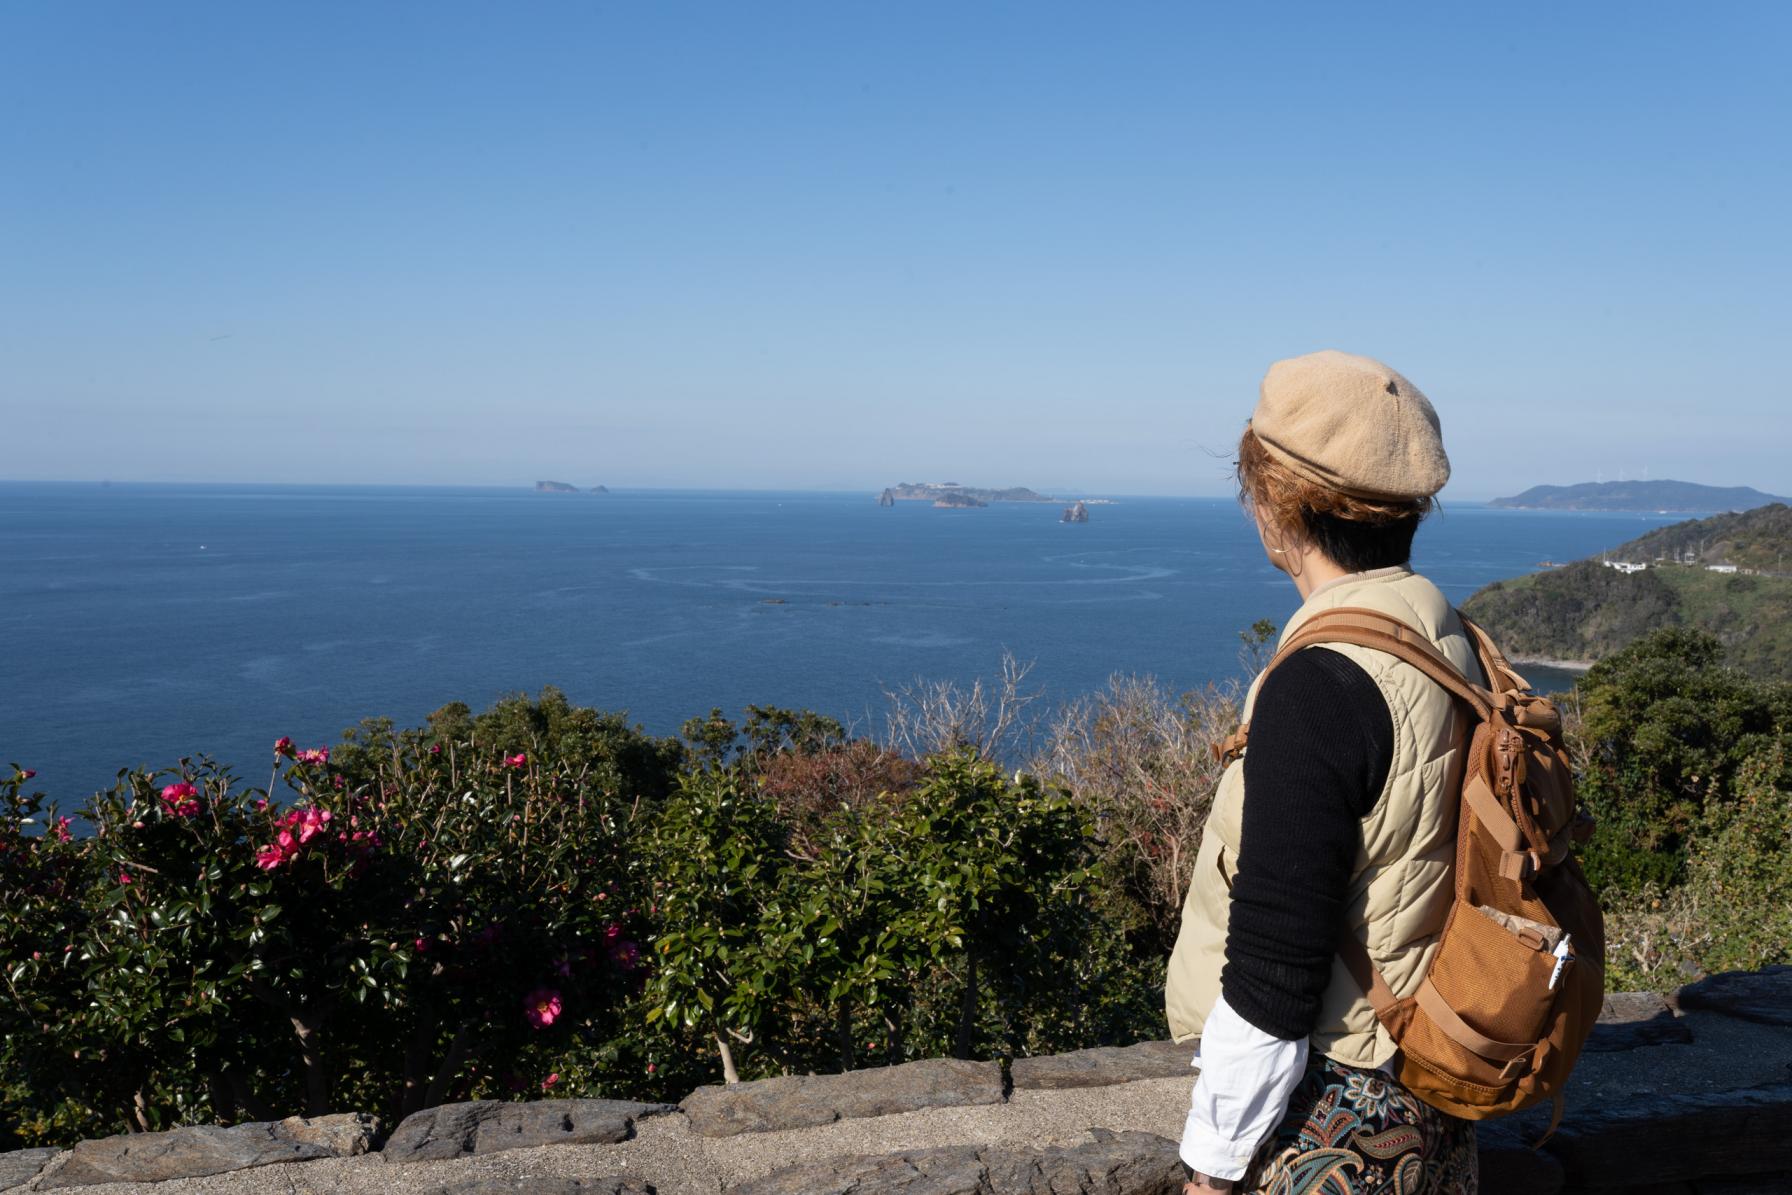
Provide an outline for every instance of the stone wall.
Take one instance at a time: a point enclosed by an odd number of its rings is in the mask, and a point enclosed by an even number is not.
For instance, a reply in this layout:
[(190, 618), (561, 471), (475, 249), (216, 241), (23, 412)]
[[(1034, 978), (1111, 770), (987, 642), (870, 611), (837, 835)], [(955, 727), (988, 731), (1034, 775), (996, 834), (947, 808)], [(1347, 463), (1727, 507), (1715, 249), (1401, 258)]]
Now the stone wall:
[[(419, 1112), (386, 1136), (373, 1118), (357, 1114), (226, 1127), (203, 1126), (83, 1142), (70, 1151), (32, 1150), (0, 1155), (0, 1191), (92, 1189), (98, 1195), (329, 1191), (483, 1193), (644, 1192), (839, 1193), (1154, 1193), (1179, 1191), (1182, 1173), (1175, 1147), (1191, 1081), (1190, 1047), (1151, 1042), (999, 1063), (934, 1060), (836, 1075), (794, 1076), (695, 1091), (678, 1106), (595, 1100), (466, 1103)], [(1483, 1195), (1632, 1192), (1654, 1195), (1742, 1195), (1792, 1191), (1792, 967), (1712, 977), (1668, 995), (1614, 994), (1569, 1090), (1565, 1120), (1540, 1152), (1528, 1146), (1547, 1127), (1547, 1109), (1481, 1126)]]

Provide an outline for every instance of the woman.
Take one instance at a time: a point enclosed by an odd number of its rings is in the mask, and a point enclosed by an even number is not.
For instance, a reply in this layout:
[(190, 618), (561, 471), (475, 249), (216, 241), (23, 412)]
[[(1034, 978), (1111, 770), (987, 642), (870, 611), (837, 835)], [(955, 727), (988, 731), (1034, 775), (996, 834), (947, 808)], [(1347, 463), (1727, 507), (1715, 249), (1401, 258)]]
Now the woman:
[[(1419, 1102), (1391, 1076), (1396, 1046), (1336, 953), (1342, 933), (1361, 941), (1398, 996), (1417, 988), (1450, 906), (1455, 828), (1454, 782), (1460, 773), (1466, 724), (1446, 692), (1410, 666), (1374, 649), (1339, 645), (1305, 648), (1262, 678), (1246, 699), (1249, 748), (1225, 769), (1203, 837), (1168, 975), (1166, 1010), (1177, 1041), (1200, 1036), (1199, 1073), (1181, 1147), (1193, 1191), (1473, 1193), (1478, 1162), (1472, 1126)], [(1474, 680), (1482, 676), (1457, 615), (1435, 585), (1407, 568), (1413, 535), (1450, 473), (1436, 414), (1425, 396), (1398, 373), (1370, 359), (1328, 350), (1274, 364), (1240, 444), (1237, 475), (1269, 560), (1292, 580), (1304, 602), (1283, 631), (1284, 642), (1318, 611), (1348, 606), (1375, 609), (1409, 624)]]

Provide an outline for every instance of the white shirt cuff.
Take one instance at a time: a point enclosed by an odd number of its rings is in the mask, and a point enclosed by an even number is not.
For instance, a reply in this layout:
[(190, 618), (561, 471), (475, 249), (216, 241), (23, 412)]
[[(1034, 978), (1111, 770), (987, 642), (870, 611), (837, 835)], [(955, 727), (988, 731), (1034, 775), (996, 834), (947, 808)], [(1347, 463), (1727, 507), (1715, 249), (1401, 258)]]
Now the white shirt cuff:
[(1180, 1149), (1181, 1159), (1194, 1170), (1218, 1178), (1238, 1180), (1245, 1173), (1256, 1151), (1284, 1116), (1290, 1095), (1305, 1070), (1309, 1049), (1307, 1040), (1286, 1041), (1263, 1032), (1236, 1014), (1221, 996), (1205, 1023), (1195, 1064), (1202, 1068), (1194, 1089)]

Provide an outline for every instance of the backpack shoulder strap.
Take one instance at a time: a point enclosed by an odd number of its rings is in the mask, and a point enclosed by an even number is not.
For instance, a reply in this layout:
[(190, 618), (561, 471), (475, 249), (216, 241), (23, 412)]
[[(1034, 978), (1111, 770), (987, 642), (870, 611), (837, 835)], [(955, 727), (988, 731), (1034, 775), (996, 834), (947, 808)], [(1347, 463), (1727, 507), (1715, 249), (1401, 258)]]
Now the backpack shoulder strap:
[[(1259, 684), (1276, 666), (1306, 647), (1344, 642), (1383, 651), (1416, 668), (1468, 706), (1479, 720), (1487, 720), (1498, 702), (1494, 693), (1473, 683), (1436, 647), (1407, 624), (1380, 611), (1358, 607), (1341, 607), (1317, 613), (1300, 626), (1292, 638), (1278, 648), (1257, 679)], [(1502, 693), (1510, 685), (1499, 685), (1499, 675), (1518, 680), (1485, 633), (1465, 619), (1487, 673)], [(1224, 740), (1211, 745), (1212, 756), (1224, 766), (1241, 756), (1248, 742), (1249, 726), (1246, 722)]]
[(1293, 637), (1280, 648), (1263, 671), (1267, 673), (1292, 654), (1307, 647), (1335, 643), (1347, 643), (1383, 651), (1416, 668), (1468, 706), (1483, 720), (1490, 716), (1496, 702), (1492, 692), (1472, 682), (1429, 641), (1405, 623), (1382, 612), (1360, 607), (1342, 607), (1317, 613), (1298, 628)]

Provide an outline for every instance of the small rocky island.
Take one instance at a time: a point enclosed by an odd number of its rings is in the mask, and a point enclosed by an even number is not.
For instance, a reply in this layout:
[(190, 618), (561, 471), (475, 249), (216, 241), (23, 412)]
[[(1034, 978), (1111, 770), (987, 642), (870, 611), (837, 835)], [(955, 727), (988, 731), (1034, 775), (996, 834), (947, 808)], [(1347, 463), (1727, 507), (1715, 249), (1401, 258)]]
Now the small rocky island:
[(1065, 510), (1060, 521), (1064, 523), (1086, 523), (1090, 520), (1086, 501), (1078, 500)]
[[(552, 493), (577, 493), (584, 492), (577, 487), (565, 482), (549, 480), (538, 480), (534, 487), (537, 492)], [(588, 492), (595, 494), (605, 494), (610, 493), (605, 485), (598, 485), (591, 488)]]
[(905, 483), (884, 489), (877, 500), (880, 507), (890, 507), (901, 501), (929, 501), (936, 507), (955, 508), (980, 507), (996, 502), (1051, 502), (1056, 500), (1025, 487), (1013, 487), (997, 489), (966, 486), (956, 482), (926, 483)]

